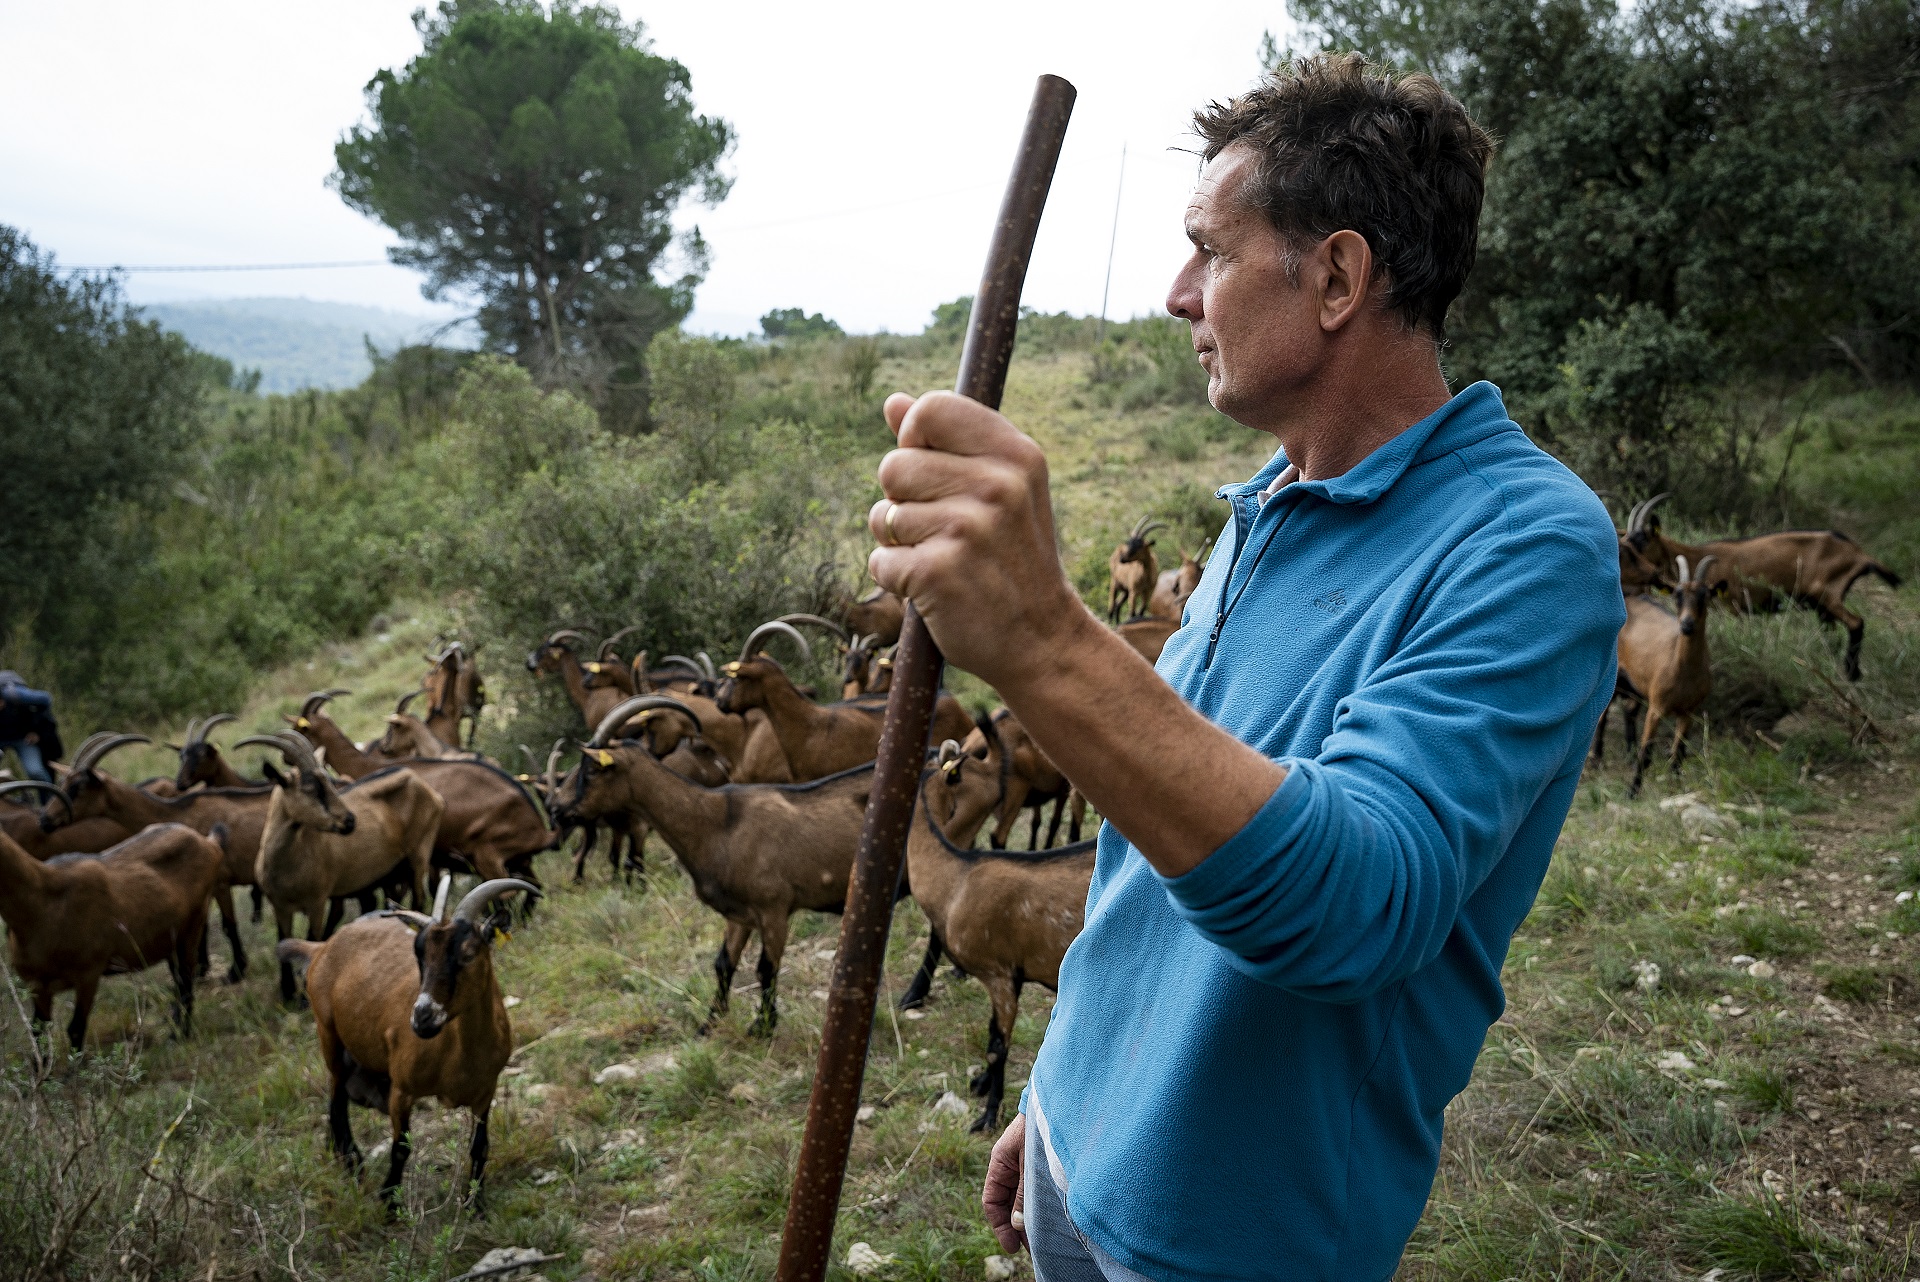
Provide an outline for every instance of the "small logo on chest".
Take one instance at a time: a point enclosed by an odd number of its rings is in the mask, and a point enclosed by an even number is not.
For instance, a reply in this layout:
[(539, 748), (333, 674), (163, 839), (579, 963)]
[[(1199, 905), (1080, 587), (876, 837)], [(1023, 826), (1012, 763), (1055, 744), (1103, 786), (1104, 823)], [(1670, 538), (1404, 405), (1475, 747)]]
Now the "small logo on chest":
[(1319, 597), (1312, 602), (1314, 608), (1329, 615), (1336, 615), (1344, 610), (1348, 604), (1348, 600), (1343, 590), (1335, 589)]

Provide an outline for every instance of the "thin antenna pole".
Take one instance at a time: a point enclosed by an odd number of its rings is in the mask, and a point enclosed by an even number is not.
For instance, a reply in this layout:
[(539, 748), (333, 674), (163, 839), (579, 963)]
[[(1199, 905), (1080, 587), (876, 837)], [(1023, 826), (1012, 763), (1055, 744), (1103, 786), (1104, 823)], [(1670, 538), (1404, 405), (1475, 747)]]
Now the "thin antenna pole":
[(1097, 330), (1096, 345), (1104, 341), (1104, 332), (1107, 316), (1112, 270), (1117, 244), (1117, 230), (1120, 213), (1126, 160), (1126, 144), (1123, 142), (1110, 242), (1109, 255), (1103, 292), (1102, 306)]

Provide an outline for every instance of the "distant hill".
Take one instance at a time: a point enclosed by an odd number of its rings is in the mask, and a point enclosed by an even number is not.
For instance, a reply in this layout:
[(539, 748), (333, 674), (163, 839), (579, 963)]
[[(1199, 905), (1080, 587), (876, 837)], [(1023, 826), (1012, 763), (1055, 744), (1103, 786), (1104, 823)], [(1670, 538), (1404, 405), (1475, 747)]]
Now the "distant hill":
[(238, 369), (259, 369), (262, 392), (285, 392), (308, 388), (336, 389), (358, 385), (372, 369), (364, 346), (369, 339), (383, 351), (432, 338), (442, 346), (473, 346), (470, 325), (433, 337), (443, 323), (431, 317), (360, 306), (293, 298), (249, 298), (154, 304), (141, 309), (147, 316), (181, 335), (198, 348), (231, 360)]

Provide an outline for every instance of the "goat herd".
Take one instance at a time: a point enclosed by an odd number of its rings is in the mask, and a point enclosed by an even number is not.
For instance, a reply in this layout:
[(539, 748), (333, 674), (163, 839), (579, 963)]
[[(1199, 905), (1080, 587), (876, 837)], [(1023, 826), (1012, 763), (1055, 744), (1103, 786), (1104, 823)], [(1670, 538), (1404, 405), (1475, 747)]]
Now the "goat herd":
[[(241, 775), (209, 736), (231, 713), (189, 725), (175, 776), (127, 784), (101, 768), (109, 753), (147, 737), (103, 732), (86, 741), (56, 782), (0, 784), (0, 900), (14, 969), (31, 988), (36, 1027), (49, 1021), (56, 992), (76, 994), (67, 1037), (79, 1049), (101, 977), (167, 963), (180, 1035), (190, 1035), (195, 980), (208, 966), (208, 903), (218, 908), (236, 983), (249, 968), (232, 892), (250, 887), (254, 920), (273, 906), (281, 998), (298, 1001), (294, 963), (306, 963), (306, 987), (332, 1089), (328, 1125), (337, 1156), (359, 1167), (347, 1109), (355, 1102), (387, 1113), (393, 1138), (383, 1193), (392, 1205), (405, 1169), (411, 1107), (429, 1095), (475, 1115), (469, 1186), (479, 1199), (491, 1102), (514, 1041), (490, 957), (514, 894), (524, 919), (541, 891), (533, 860), (577, 835), (572, 872), (579, 881), (604, 828), (614, 873), (644, 877), (644, 842), (656, 831), (683, 865), (699, 898), (725, 920), (707, 1029), (727, 1011), (732, 980), (753, 935), (761, 937), (755, 1033), (771, 1034), (777, 1019), (777, 983), (792, 913), (842, 909), (871, 783), (903, 604), (881, 591), (837, 606), (838, 619), (790, 614), (755, 629), (734, 661), (717, 666), (706, 655), (621, 658), (622, 630), (593, 648), (577, 630), (555, 631), (526, 658), (531, 674), (558, 677), (589, 731), (574, 766), (562, 773), (563, 739), (517, 776), (470, 748), (485, 694), (474, 660), (458, 642), (431, 657), (423, 687), (399, 702), (379, 740), (357, 745), (326, 712), (338, 689), (312, 693), (282, 732), (236, 740), (274, 753), (257, 780)], [(1079, 931), (1094, 857), (1080, 797), (1005, 707), (974, 718), (943, 694), (907, 853), (907, 886), (932, 926), (925, 957), (900, 1005), (921, 1006), (943, 951), (991, 995), (986, 1066), (971, 1085), (984, 1104), (974, 1130), (997, 1122), (1022, 984), (1055, 985), (1062, 954)], [(1646, 708), (1633, 784), (1637, 792), (1659, 721), (1676, 717), (1675, 770), (1688, 724), (1710, 690), (1705, 617), (1710, 598), (1747, 612), (1797, 601), (1848, 627), (1847, 674), (1857, 679), (1862, 622), (1843, 602), (1861, 574), (1896, 577), (1840, 534), (1799, 531), (1692, 547), (1661, 534), (1654, 498), (1635, 507), (1619, 543), (1629, 619), (1621, 635), (1619, 695)], [(1143, 517), (1110, 557), (1109, 622), (1150, 661), (1157, 659), (1202, 571), (1198, 556), (1159, 572), (1150, 535), (1164, 526)], [(804, 629), (830, 635), (842, 660), (840, 699), (821, 703), (766, 651), (776, 641), (813, 660)], [(1022, 812), (1032, 811), (1027, 850), (1006, 849)], [(478, 881), (449, 911), (452, 874)], [(990, 820), (990, 850), (974, 848)], [(1677, 610), (1649, 594), (1671, 590)], [(1069, 845), (1055, 845), (1067, 813)]]

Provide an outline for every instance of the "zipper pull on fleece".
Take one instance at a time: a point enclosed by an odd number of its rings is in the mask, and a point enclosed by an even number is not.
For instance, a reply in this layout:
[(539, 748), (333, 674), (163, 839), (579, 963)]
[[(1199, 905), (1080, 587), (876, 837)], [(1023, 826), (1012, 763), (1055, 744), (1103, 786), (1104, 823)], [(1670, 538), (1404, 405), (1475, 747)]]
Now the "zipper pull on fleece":
[(1209, 669), (1220, 637), (1227, 619), (1227, 610), (1223, 605), (1217, 615), (1208, 640), (1208, 646), (1203, 664), (1203, 669)]

